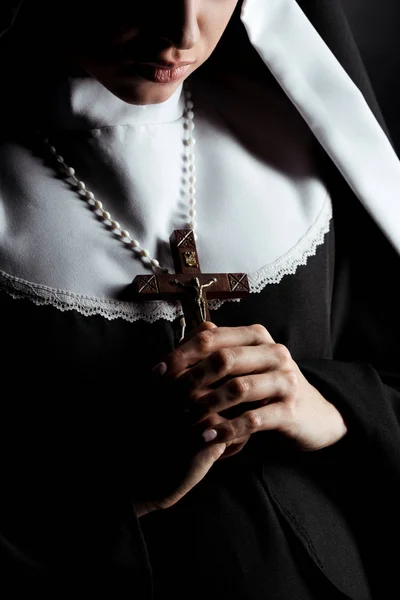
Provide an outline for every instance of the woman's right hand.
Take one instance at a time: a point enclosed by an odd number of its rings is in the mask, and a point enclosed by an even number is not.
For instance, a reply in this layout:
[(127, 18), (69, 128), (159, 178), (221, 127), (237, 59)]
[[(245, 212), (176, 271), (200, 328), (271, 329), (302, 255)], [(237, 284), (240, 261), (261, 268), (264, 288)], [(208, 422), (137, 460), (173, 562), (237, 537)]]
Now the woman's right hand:
[[(171, 507), (180, 500), (203, 479), (213, 465), (225, 452), (229, 444), (224, 443), (193, 445), (186, 442), (194, 435), (188, 423), (186, 432), (184, 422), (173, 412), (176, 408), (177, 399), (164, 396), (162, 388), (153, 392), (158, 399), (158, 404), (152, 404), (152, 410), (156, 412), (161, 425), (158, 429), (153, 422), (149, 429), (152, 433), (151, 439), (147, 438), (147, 442), (141, 449), (141, 454), (147, 465), (146, 471), (151, 473), (151, 478), (156, 484), (151, 493), (158, 497), (136, 500), (134, 504), (137, 516), (140, 517), (154, 511)], [(200, 331), (216, 327), (208, 322), (203, 324), (188, 334), (183, 343)], [(213, 426), (226, 419), (216, 414), (207, 419), (207, 427)], [(201, 439), (199, 432), (195, 438)]]

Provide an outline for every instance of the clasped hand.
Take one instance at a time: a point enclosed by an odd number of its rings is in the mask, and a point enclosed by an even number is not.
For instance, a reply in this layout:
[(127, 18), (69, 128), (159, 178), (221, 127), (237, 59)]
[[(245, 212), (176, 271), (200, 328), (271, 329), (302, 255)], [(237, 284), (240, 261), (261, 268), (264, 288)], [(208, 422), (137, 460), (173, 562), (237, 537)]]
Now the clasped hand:
[[(288, 438), (302, 451), (314, 451), (332, 445), (346, 434), (347, 428), (339, 411), (318, 392), (305, 378), (285, 346), (275, 343), (267, 329), (260, 325), (237, 327), (217, 327), (211, 323), (205, 323), (167, 357), (158, 370), (167, 384), (175, 387), (177, 397), (188, 414), (199, 427), (206, 443), (223, 443), (227, 446), (221, 457), (227, 457), (239, 451), (253, 433), (264, 431), (275, 430)], [(237, 411), (234, 417), (226, 417), (231, 413)]]
[(138, 516), (173, 506), (201, 481), (216, 461), (239, 452), (253, 433), (276, 430), (304, 451), (314, 451), (334, 444), (347, 433), (347, 428), (339, 411), (318, 392), (305, 378), (285, 346), (276, 344), (266, 329), (259, 325), (239, 327), (217, 327), (211, 323), (204, 323), (188, 337), (155, 368), (153, 372), (162, 401), (162, 391), (165, 385), (166, 396), (181, 404), (181, 409), (189, 415), (194, 435), (199, 435), (199, 449), (195, 455), (186, 458), (184, 446), (182, 451), (185, 468), (178, 481), (174, 481), (166, 490), (158, 492), (156, 498), (137, 500), (135, 505)]

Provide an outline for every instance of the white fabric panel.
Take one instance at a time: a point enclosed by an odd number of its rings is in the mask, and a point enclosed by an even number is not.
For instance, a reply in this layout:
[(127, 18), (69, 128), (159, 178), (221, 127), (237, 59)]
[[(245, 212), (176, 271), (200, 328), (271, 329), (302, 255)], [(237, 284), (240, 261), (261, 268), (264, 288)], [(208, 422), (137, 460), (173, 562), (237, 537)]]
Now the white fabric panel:
[(300, 112), (317, 138), (335, 163), (357, 196), (400, 254), (400, 163), (397, 156), (362, 95), (294, 0), (245, 0), (241, 16), (250, 40), (285, 92)]

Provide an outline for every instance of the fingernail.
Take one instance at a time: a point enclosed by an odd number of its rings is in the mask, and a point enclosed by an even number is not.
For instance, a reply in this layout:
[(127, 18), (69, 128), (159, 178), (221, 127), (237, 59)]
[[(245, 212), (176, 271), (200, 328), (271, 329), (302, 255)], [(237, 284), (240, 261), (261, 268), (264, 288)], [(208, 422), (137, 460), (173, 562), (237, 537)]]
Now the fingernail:
[(166, 373), (167, 369), (167, 366), (165, 362), (161, 362), (155, 366), (152, 370), (152, 372), (153, 376), (157, 377), (161, 377), (162, 376)]
[(202, 436), (205, 442), (210, 442), (217, 438), (218, 432), (214, 429), (209, 429), (204, 432), (203, 432)]

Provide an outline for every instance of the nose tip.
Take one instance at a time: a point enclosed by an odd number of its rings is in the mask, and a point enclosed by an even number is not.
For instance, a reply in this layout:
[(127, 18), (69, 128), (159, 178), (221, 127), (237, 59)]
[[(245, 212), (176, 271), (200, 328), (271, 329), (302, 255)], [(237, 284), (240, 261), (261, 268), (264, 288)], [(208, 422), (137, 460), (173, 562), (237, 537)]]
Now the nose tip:
[(185, 28), (177, 38), (175, 42), (176, 46), (180, 49), (189, 49), (193, 48), (196, 44), (198, 40), (198, 35), (194, 28), (189, 29)]
[(199, 40), (200, 32), (197, 17), (196, 4), (195, 0), (182, 0), (179, 10), (170, 15), (168, 31), (169, 35), (166, 36), (177, 48), (185, 50), (193, 48)]

